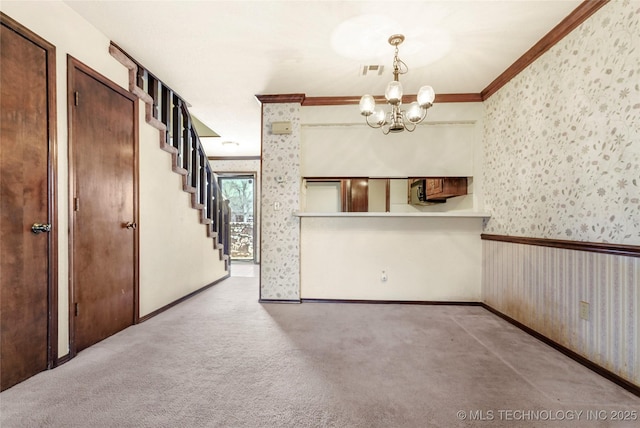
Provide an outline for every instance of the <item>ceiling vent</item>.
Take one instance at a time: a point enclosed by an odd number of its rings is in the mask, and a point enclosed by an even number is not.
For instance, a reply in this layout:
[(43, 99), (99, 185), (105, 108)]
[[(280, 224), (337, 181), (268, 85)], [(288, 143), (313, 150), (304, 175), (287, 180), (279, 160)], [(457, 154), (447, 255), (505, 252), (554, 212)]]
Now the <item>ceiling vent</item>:
[(384, 69), (384, 65), (364, 65), (361, 70), (361, 74), (362, 76), (373, 75), (379, 76), (383, 74)]

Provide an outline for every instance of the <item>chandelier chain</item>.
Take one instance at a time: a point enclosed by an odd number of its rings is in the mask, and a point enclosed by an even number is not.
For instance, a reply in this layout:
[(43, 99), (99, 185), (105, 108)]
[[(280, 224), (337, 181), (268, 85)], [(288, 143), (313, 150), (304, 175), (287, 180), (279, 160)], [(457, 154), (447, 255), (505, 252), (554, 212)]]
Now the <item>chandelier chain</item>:
[(406, 74), (408, 71), (408, 66), (399, 57), (399, 48), (397, 43), (395, 46), (394, 60), (393, 63), (393, 68), (394, 80), (398, 81), (398, 75), (402, 74)]

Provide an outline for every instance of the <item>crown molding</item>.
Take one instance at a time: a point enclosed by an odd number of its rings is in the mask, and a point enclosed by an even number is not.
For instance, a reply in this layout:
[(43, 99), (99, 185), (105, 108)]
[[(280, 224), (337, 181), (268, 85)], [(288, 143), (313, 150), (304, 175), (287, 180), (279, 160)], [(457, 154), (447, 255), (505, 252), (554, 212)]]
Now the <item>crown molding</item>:
[(527, 67), (543, 54), (556, 44), (603, 6), (611, 0), (585, 0), (555, 27), (492, 82), (481, 92), (482, 100), (486, 100)]
[[(348, 105), (359, 104), (361, 96), (329, 96), (327, 97), (305, 97), (302, 106), (327, 106)], [(446, 103), (469, 102), (482, 102), (483, 100), (480, 93), (464, 93), (460, 94), (436, 94), (435, 103)], [(412, 94), (410, 95), (403, 95), (403, 103), (410, 103), (416, 100), (417, 95)], [(375, 101), (378, 103), (385, 103), (386, 101), (383, 95), (374, 96)]]
[(302, 104), (305, 99), (305, 94), (299, 93), (293, 94), (285, 94), (255, 95), (255, 96), (262, 104), (271, 103), (298, 103)]

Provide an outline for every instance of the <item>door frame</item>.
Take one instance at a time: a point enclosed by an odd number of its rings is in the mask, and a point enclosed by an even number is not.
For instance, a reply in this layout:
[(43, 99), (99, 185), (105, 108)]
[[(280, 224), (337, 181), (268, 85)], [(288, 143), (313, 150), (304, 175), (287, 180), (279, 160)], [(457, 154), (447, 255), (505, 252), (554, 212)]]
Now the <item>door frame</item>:
[[(133, 198), (134, 222), (139, 225), (139, 108), (138, 97), (115, 83), (106, 77), (83, 63), (67, 53), (67, 71), (68, 155), (69, 245), (69, 358), (73, 358), (77, 353), (75, 341), (75, 310), (74, 306), (75, 296), (75, 268), (73, 259), (75, 214), (74, 205), (75, 190), (77, 181), (74, 160), (73, 144), (74, 140), (73, 131), (73, 118), (75, 103), (74, 89), (75, 85), (74, 79), (76, 70), (86, 74), (113, 90), (132, 101), (134, 109), (133, 116), (133, 124), (134, 128), (133, 137), (134, 151)], [(139, 226), (134, 231), (134, 293), (133, 297), (134, 315), (133, 325), (140, 323), (139, 308)]]
[[(229, 172), (225, 171), (223, 172), (216, 172), (217, 178), (217, 184), (222, 192), (222, 188), (221, 179), (238, 178), (248, 178), (253, 180), (253, 224), (254, 222), (253, 231), (253, 257), (251, 261), (253, 264), (257, 264), (257, 251), (256, 253), (257, 246), (256, 242), (258, 229), (257, 224), (259, 216), (257, 214), (257, 172), (253, 171), (249, 172)], [(249, 260), (235, 260), (238, 262), (249, 262)], [(229, 247), (229, 259), (231, 262), (231, 250)]]
[(0, 12), (0, 23), (41, 48), (46, 52), (47, 80), (47, 126), (48, 140), (47, 169), (47, 197), (48, 223), (53, 226), (48, 234), (48, 273), (47, 288), (48, 300), (47, 305), (48, 309), (47, 322), (47, 370), (58, 365), (58, 242), (57, 197), (57, 137), (56, 82), (56, 50), (55, 46), (5, 14)]

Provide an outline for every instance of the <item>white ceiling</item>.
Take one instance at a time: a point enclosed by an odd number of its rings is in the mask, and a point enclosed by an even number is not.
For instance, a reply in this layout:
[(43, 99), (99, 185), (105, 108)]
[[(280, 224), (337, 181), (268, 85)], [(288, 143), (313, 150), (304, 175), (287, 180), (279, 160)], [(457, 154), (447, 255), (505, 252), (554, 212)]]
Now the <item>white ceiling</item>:
[[(475, 0), (443, 1), (262, 1), (66, 1), (66, 3), (193, 105), (190, 111), (222, 137), (205, 141), (205, 150), (212, 156), (243, 156), (260, 154), (260, 107), (255, 94), (303, 93), (309, 96), (381, 95), (390, 79), (393, 48), (386, 41), (391, 34), (402, 33), (407, 39), (400, 47), (400, 58), (409, 66), (409, 73), (400, 77), (406, 94), (414, 93), (424, 84), (432, 85), (437, 93), (479, 93), (500, 74), (580, 4), (582, 0), (492, 1)], [(362, 66), (378, 63), (386, 67), (382, 76), (361, 76)]]

